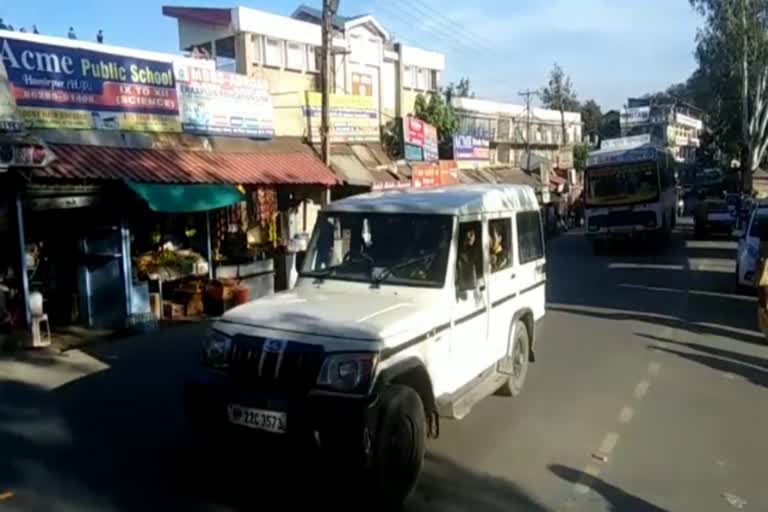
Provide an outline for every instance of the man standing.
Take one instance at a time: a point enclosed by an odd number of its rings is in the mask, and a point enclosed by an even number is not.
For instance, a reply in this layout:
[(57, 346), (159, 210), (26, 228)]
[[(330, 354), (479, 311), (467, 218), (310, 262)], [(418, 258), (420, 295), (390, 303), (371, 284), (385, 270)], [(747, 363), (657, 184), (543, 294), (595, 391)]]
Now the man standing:
[(103, 43), (103, 33), (101, 29), (99, 29), (96, 38), (98, 43)]
[(77, 37), (73, 28), (74, 27), (70, 27), (69, 29), (68, 36), (69, 39), (73, 40), (77, 39)]

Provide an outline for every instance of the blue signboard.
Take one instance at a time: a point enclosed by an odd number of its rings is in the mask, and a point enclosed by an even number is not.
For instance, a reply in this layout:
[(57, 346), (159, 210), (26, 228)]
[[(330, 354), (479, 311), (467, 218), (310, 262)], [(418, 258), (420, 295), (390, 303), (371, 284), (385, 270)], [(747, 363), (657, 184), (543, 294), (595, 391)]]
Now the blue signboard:
[(101, 129), (152, 131), (180, 131), (179, 110), (172, 62), (163, 62), (78, 48), (46, 44), (0, 36), (0, 61), (5, 69), (20, 115), (28, 128)]
[(645, 161), (655, 161), (658, 152), (658, 148), (652, 147), (642, 147), (621, 151), (597, 152), (589, 155), (587, 161), (587, 167), (607, 165), (618, 165), (628, 163), (633, 163)]
[(454, 135), (453, 140), (454, 160), (490, 160), (490, 140), (478, 138), (471, 135)]

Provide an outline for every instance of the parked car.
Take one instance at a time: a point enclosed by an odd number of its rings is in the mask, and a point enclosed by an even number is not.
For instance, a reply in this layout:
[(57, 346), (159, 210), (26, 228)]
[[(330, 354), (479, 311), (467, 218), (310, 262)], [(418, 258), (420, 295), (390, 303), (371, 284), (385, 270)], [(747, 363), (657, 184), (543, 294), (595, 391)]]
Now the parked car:
[(494, 393), (515, 396), (521, 393), (538, 338), (538, 324), (545, 316), (546, 262), (542, 225), (535, 190), (526, 186), (480, 185), (387, 192), (354, 196), (331, 204), (320, 213), (295, 288), (234, 308), (214, 323), (202, 350), (202, 366), (185, 384), (185, 408), (189, 419), (204, 435), (231, 429), (249, 433), (312, 437), (347, 468), (366, 468), (372, 490), (369, 498), (379, 504), (398, 504), (412, 491), (422, 465), (427, 436), (438, 436), (440, 418), (461, 419), (483, 398)]
[(727, 194), (722, 199), (714, 198), (699, 199), (694, 216), (694, 230), (695, 234), (698, 238), (702, 238), (714, 233), (723, 234), (731, 234), (737, 222), (739, 210), (741, 206), (741, 200), (739, 194)]
[(768, 242), (768, 202), (760, 202), (753, 207), (745, 226), (743, 230), (737, 230), (736, 234), (738, 242), (736, 258), (736, 277), (737, 287), (754, 289), (761, 242)]

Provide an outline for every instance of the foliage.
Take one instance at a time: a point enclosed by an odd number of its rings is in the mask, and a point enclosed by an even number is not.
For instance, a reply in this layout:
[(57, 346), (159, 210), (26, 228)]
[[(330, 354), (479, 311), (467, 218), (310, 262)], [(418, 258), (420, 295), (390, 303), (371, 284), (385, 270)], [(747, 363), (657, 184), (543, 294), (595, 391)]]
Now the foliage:
[(581, 110), (582, 121), (584, 129), (583, 130), (585, 134), (599, 134), (603, 115), (602, 114), (601, 108), (593, 99), (589, 99), (581, 105)]
[(768, 143), (768, 32), (765, 28), (768, 17), (768, 0), (690, 0), (691, 4), (705, 17), (705, 26), (698, 34), (696, 55), (699, 67), (695, 76), (706, 104), (701, 106), (707, 110), (712, 128), (713, 137), (724, 151), (739, 150), (742, 164), (745, 189), (751, 188), (751, 173), (758, 169), (765, 157)]
[(586, 163), (590, 147), (588, 144), (576, 144), (573, 149), (574, 167), (577, 171), (582, 172), (586, 167)]
[(540, 94), (543, 105), (547, 108), (560, 111), (561, 119), (562, 139), (564, 143), (568, 143), (564, 111), (578, 111), (580, 106), (574, 88), (570, 79), (556, 62), (553, 68), (547, 85), (541, 89)]
[(602, 116), (599, 132), (600, 138), (601, 140), (617, 138), (621, 136), (620, 113), (614, 109)]
[(434, 126), (437, 130), (440, 143), (445, 144), (449, 143), (458, 128), (458, 119), (452, 106), (446, 102), (443, 96), (436, 92), (430, 92), (427, 97), (421, 94), (417, 95), (414, 105), (414, 116)]
[(402, 145), (401, 143), (403, 134), (402, 133), (403, 128), (402, 123), (397, 119), (392, 119), (383, 126), (381, 136), (382, 140), (382, 144), (389, 157), (393, 159), (397, 159), (402, 157)]

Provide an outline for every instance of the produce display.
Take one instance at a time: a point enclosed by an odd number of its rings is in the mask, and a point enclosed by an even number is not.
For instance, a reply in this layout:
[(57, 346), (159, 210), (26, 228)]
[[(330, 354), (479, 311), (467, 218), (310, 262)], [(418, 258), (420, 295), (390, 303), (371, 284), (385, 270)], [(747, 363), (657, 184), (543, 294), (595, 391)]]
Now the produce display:
[(164, 249), (145, 253), (134, 258), (134, 266), (140, 277), (155, 280), (159, 279), (166, 280), (173, 280), (188, 276), (203, 275), (208, 274), (208, 264), (205, 258), (191, 250), (172, 250)]

